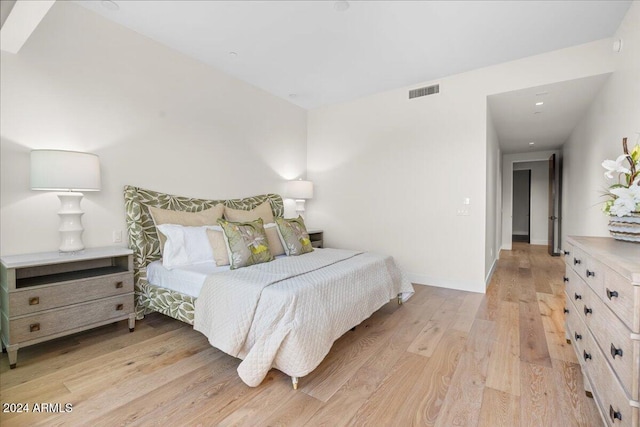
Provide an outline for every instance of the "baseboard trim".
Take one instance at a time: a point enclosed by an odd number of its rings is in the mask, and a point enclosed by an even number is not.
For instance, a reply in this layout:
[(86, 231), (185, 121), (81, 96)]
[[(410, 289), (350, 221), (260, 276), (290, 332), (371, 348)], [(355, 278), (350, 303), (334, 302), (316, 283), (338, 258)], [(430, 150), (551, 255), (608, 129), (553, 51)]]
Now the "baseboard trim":
[(424, 275), (413, 273), (407, 273), (406, 276), (409, 281), (414, 284), (421, 285), (435, 286), (438, 287), (478, 293), (485, 293), (487, 287), (482, 283), (477, 283), (457, 281), (448, 279), (436, 278)]
[(485, 289), (489, 286), (492, 276), (496, 268), (498, 259), (494, 259), (491, 267), (486, 277), (485, 278)]

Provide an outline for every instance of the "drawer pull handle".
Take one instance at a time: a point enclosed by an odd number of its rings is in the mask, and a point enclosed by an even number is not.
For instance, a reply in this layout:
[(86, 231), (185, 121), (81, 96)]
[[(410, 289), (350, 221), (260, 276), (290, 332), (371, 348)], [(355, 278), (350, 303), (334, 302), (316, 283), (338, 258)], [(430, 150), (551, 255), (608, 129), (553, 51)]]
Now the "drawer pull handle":
[(32, 297), (30, 298), (29, 299), (29, 305), (31, 306), (40, 304), (39, 303), (39, 297)]
[(582, 335), (577, 333), (578, 332), (574, 333), (575, 338), (576, 340), (580, 340), (582, 339)]
[(569, 309), (567, 309), (566, 306), (563, 310), (565, 314), (568, 314), (569, 313)]
[(566, 251), (565, 249), (564, 254), (565, 256), (569, 256), (570, 255), (570, 251)]
[(584, 308), (584, 312), (585, 316), (589, 314), (592, 314), (592, 309), (587, 307), (585, 304)]
[(609, 415), (612, 422), (615, 422), (616, 419), (622, 421), (622, 416), (621, 412), (613, 410), (615, 409), (613, 408), (611, 404), (609, 410)]
[(616, 291), (612, 291), (607, 288), (606, 291), (607, 296), (610, 300), (614, 297), (618, 298), (618, 292)]
[(585, 361), (589, 359), (593, 359), (592, 358), (591, 354), (586, 352), (586, 350), (583, 350), (583, 357)]
[(122, 311), (124, 309), (124, 305), (122, 304), (118, 304), (116, 308), (117, 311)]
[(622, 357), (623, 355), (623, 350), (620, 348), (616, 348), (612, 342), (610, 350), (611, 352), (612, 357), (614, 360), (616, 356), (618, 356)]
[(582, 299), (582, 296), (580, 294), (574, 293), (574, 296), (575, 300)]
[(565, 276), (564, 278), (563, 276), (563, 281), (565, 282), (569, 282), (569, 278)]
[(574, 265), (578, 265), (581, 264), (581, 260), (574, 257), (573, 261), (574, 263)]
[(123, 283), (124, 282), (120, 281), (116, 283), (115, 286), (118, 289), (123, 288)]
[(591, 271), (587, 269), (586, 272), (586, 276), (589, 277), (595, 277), (595, 272), (593, 271)]
[(40, 323), (33, 323), (35, 324), (30, 324), (29, 327), (30, 332), (36, 332), (40, 330)]

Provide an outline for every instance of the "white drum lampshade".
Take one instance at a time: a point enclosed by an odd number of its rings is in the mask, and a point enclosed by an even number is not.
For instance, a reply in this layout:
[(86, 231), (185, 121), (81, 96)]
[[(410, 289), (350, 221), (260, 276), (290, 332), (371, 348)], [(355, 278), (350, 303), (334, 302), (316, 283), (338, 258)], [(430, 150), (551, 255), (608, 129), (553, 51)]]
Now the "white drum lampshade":
[(288, 181), (286, 187), (286, 192), (285, 196), (292, 199), (296, 200), (296, 213), (301, 216), (303, 216), (305, 209), (305, 199), (313, 199), (313, 184), (311, 181), (299, 180), (294, 181)]
[(83, 228), (81, 220), (83, 213), (80, 206), (83, 195), (81, 191), (100, 191), (101, 186), (99, 156), (93, 154), (71, 151), (53, 150), (32, 150), (31, 155), (31, 190), (57, 191), (62, 206), (58, 214), (60, 218), (60, 225), (61, 245), (59, 249), (62, 252), (76, 252), (84, 249), (82, 238)]

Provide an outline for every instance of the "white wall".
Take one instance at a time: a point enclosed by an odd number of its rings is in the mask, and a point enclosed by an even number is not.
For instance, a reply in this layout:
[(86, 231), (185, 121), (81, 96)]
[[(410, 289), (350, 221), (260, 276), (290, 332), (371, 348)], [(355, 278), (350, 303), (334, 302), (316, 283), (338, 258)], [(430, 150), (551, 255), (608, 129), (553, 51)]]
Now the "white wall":
[(609, 235), (607, 228), (608, 217), (600, 211), (605, 199), (601, 195), (612, 182), (604, 178), (601, 164), (604, 159), (615, 159), (622, 154), (622, 137), (628, 137), (630, 149), (638, 141), (640, 129), (640, 24), (640, 2), (635, 1), (631, 6), (615, 37), (623, 39), (623, 48), (621, 52), (613, 55), (615, 71), (605, 83), (586, 114), (574, 130), (563, 149), (564, 164), (563, 171), (563, 237), (570, 235), (582, 235), (605, 236)]
[[(487, 199), (495, 197), (487, 185), (487, 95), (603, 73), (610, 71), (610, 40), (604, 40), (448, 77), (423, 84), (440, 83), (440, 94), (409, 100), (407, 95), (408, 87), (308, 112), (308, 175), (316, 184), (316, 197), (307, 216), (310, 224), (325, 229), (325, 239), (328, 246), (368, 249), (392, 254), (414, 282), (483, 292), (490, 257), (486, 256)], [(456, 216), (465, 198), (471, 198), (470, 216)]]
[(0, 118), (1, 162), (0, 252), (4, 255), (57, 249), (59, 243), (57, 211), (60, 203), (53, 193), (29, 191), (29, 153), (31, 149), (52, 148), (93, 152), (100, 155), (103, 181), (102, 192), (86, 193), (83, 202), (86, 246), (112, 245), (112, 230), (125, 230), (122, 190), (125, 183), (169, 193), (206, 198), (231, 198), (281, 191), (284, 181), (304, 174), (306, 165), (306, 111), (111, 22), (71, 2), (57, 2), (17, 56), (3, 52), (1, 58)]
[[(521, 170), (531, 170), (530, 201), (530, 243), (536, 245), (548, 245), (548, 239), (549, 196), (549, 168), (548, 161), (539, 161), (535, 162), (529, 162), (515, 163), (513, 166), (514, 171)], [(515, 222), (513, 233), (516, 233), (515, 228)]]
[(487, 106), (486, 117), (486, 129), (487, 133), (486, 140), (487, 144), (486, 167), (486, 204), (485, 227), (485, 286), (490, 283), (491, 276), (499, 256), (499, 251), (501, 240), (501, 229), (500, 225), (501, 221), (501, 154), (498, 137), (495, 129), (490, 109)]

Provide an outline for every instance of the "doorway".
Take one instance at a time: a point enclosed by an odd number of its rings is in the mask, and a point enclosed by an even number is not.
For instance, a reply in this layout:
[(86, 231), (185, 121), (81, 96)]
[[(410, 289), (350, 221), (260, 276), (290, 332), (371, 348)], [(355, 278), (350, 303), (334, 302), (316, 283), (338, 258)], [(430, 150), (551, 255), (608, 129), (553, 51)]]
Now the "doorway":
[(525, 170), (513, 170), (513, 223), (512, 242), (522, 242), (531, 243), (531, 169)]

